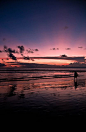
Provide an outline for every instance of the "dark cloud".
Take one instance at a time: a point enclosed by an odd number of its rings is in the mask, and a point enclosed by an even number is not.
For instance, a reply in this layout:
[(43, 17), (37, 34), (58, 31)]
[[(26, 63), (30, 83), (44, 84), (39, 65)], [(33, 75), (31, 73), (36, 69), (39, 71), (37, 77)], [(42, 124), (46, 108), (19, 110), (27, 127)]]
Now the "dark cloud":
[(71, 50), (71, 48), (66, 48), (66, 50)]
[(40, 51), (37, 49), (35, 49), (35, 51)]
[(7, 52), (8, 52), (8, 49), (6, 45), (4, 45), (4, 51)]
[(22, 54), (21, 54), (23, 57), (23, 59), (28, 60), (30, 60), (30, 57), (28, 55), (27, 57)]
[(51, 48), (53, 49), (49, 49), (52, 50), (59, 50), (59, 48)]
[(68, 26), (65, 26), (64, 29), (65, 30), (69, 28)]
[(55, 50), (55, 48), (52, 49)]
[(34, 51), (40, 51), (37, 49), (30, 49), (29, 47), (29, 50), (25, 50), (29, 53), (34, 53)]
[(11, 53), (16, 53), (16, 51), (11, 49), (12, 48), (8, 48), (8, 52)]
[(55, 48), (51, 48), (53, 49), (49, 49), (51, 50), (55, 50)]
[(30, 53), (35, 53), (32, 51), (30, 51)]
[(83, 48), (82, 45), (81, 47), (77, 47), (79, 48)]
[(67, 57), (67, 55), (63, 54), (65, 55), (61, 55), (61, 57)]
[(37, 49), (30, 49), (30, 48), (26, 50), (28, 53), (34, 53), (34, 51), (40, 51)]
[(2, 52), (0, 49), (0, 54)]
[(5, 63), (4, 59), (2, 59), (2, 63), (3, 61)]
[(80, 62), (84, 62), (85, 61), (85, 57), (68, 57), (68, 56), (64, 54), (65, 55), (63, 55), (56, 57), (51, 57), (53, 56), (49, 57), (30, 57), (30, 59), (57, 59), (70, 60), (75, 60)]
[[(11, 48), (6, 48), (8, 47), (4, 45), (4, 53), (5, 52), (12, 53), (17, 53), (19, 52), (14, 49), (13, 51)], [(3, 52), (3, 51), (0, 51), (1, 52)]]
[(34, 53), (33, 50), (29, 49), (31, 50), (25, 50), (29, 53)]
[(11, 53), (9, 53), (8, 56), (13, 60), (17, 60), (17, 58)]
[(20, 53), (23, 53), (24, 51), (24, 46), (16, 46), (20, 49)]
[(30, 57), (25, 57), (24, 55), (23, 59), (28, 60), (30, 60)]

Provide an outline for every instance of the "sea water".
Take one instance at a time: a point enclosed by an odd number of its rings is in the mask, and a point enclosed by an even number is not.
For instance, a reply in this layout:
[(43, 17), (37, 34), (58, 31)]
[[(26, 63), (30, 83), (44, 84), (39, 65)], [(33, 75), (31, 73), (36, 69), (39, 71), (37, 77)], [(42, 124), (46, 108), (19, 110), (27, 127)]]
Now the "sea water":
[[(53, 117), (74, 116), (85, 116), (86, 114), (86, 75), (85, 68), (80, 69), (74, 68), (67, 69), (63, 68), (27, 68), (21, 69), (16, 68), (12, 69), (4, 69), (0, 70), (0, 114), (27, 114), (32, 117)], [(74, 80), (74, 69), (75, 71), (79, 70), (78, 75), (76, 82)]]

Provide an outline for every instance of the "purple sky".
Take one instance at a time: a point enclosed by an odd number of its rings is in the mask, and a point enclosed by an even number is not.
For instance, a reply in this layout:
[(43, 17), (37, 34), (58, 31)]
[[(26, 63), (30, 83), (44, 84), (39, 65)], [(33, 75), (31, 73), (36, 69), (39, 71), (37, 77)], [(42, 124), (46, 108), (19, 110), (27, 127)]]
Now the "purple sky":
[[(14, 50), (19, 50), (17, 46), (24, 46), (25, 50), (23, 53), (23, 56), (36, 57), (48, 57), (59, 56), (64, 54), (68, 56), (69, 57), (85, 57), (86, 51), (86, 1), (84, 0), (69, 0), (71, 1), (63, 0), (35, 0), (29, 1), (31, 0), (21, 0), (23, 1), (17, 0), (12, 1), (8, 0), (1, 0), (0, 3), (0, 50), (3, 51), (4, 44), (5, 45), (9, 48), (16, 49)], [(37, 59), (33, 62), (36, 63), (50, 63), (54, 64), (65, 63), (71, 63), (72, 60), (68, 62), (68, 58), (67, 61), (61, 60), (54, 60), (56, 59), (49, 60), (43, 59), (37, 60)], [(7, 53), (4, 52), (0, 52), (0, 58), (7, 57)], [(15, 53), (16, 58), (17, 57), (22, 57), (22, 55), (17, 53)], [(26, 51), (30, 51), (30, 49), (33, 50), (33, 53)], [(34, 50), (38, 48), (38, 51)]]

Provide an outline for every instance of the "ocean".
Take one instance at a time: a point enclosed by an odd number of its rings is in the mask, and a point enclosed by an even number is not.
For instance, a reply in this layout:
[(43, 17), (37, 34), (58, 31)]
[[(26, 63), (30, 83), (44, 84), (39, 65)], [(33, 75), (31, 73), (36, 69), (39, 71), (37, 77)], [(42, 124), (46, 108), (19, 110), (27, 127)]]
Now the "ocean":
[[(0, 69), (0, 115), (19, 114), (24, 114), (30, 116), (31, 118), (38, 117), (45, 118), (43, 117), (50, 118), (64, 117), (81, 116), (86, 116), (86, 68), (22, 68), (14, 68), (10, 69)], [(74, 80), (74, 71), (78, 71), (78, 76), (76, 80)]]

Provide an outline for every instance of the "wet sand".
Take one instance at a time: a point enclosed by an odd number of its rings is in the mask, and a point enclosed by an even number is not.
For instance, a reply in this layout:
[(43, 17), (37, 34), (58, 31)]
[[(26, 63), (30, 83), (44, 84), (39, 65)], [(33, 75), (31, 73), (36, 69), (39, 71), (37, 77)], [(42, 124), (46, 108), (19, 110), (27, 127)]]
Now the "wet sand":
[(0, 115), (2, 115), (15, 114), (13, 115), (22, 114), (28, 116), (32, 118), (48, 118), (67, 117), (79, 117), (83, 116), (82, 117), (86, 116), (86, 73), (84, 72), (79, 73), (79, 77), (77, 78), (77, 82), (74, 82), (74, 80), (73, 73), (69, 72), (55, 72), (57, 71), (52, 72), (46, 71), (47, 72), (41, 71), (42, 72), (38, 71), (39, 72), (33, 72), (29, 73), (25, 72), (23, 74), (21, 73), (0, 73)]

